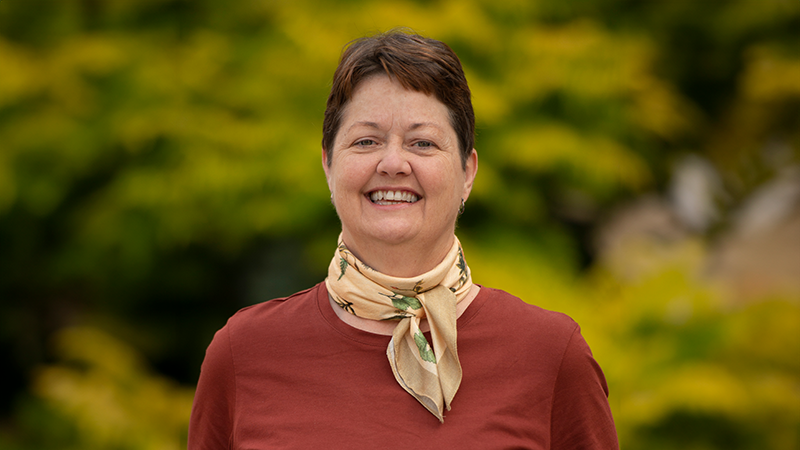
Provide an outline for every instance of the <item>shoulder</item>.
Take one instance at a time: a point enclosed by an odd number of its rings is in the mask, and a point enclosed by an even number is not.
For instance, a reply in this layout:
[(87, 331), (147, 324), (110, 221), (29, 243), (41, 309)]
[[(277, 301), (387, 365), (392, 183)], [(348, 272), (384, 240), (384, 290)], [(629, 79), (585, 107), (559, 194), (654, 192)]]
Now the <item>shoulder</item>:
[(277, 339), (283, 336), (289, 337), (301, 333), (313, 322), (312, 318), (319, 315), (317, 298), (319, 294), (320, 284), (310, 288), (296, 293), (287, 297), (277, 298), (243, 308), (230, 317), (220, 332), (228, 334), (232, 348), (243, 346), (248, 346), (254, 343)]
[(275, 360), (275, 352), (282, 348), (282, 340), (302, 341), (292, 333), (305, 332), (299, 329), (316, 307), (317, 286), (284, 298), (279, 298), (243, 308), (229, 318), (225, 326), (218, 330), (207, 348), (196, 390), (189, 428), (188, 448), (227, 448), (235, 427), (237, 409), (243, 400), (237, 395), (241, 374), (263, 369), (262, 363)]
[(484, 323), (482, 334), (492, 334), (503, 339), (505, 349), (516, 350), (526, 356), (525, 362), (518, 362), (516, 366), (522, 367), (521, 373), (539, 380), (547, 380), (551, 394), (551, 448), (592, 448), (617, 449), (618, 445), (613, 420), (608, 404), (608, 387), (602, 371), (592, 355), (591, 350), (582, 336), (578, 324), (565, 314), (547, 310), (524, 302), (517, 297), (497, 289), (482, 288), (486, 296), (475, 318), (476, 323)]
[(285, 319), (302, 312), (306, 308), (314, 306), (318, 289), (320, 285), (315, 286), (298, 292), (286, 297), (276, 298), (242, 308), (229, 318), (228, 322), (228, 326), (237, 328), (242, 327), (246, 327), (254, 322), (258, 323), (264, 320)]
[(579, 329), (578, 324), (566, 314), (545, 309), (535, 305), (527, 303), (519, 298), (502, 290), (485, 287), (481, 287), (481, 291), (479, 295), (478, 309), (475, 314), (475, 322), (492, 322), (498, 324), (504, 324), (503, 328), (514, 330), (517, 334), (530, 334), (540, 338), (544, 336), (557, 337), (567, 340)]
[(555, 380), (562, 361), (569, 347), (574, 344), (575, 336), (580, 334), (578, 324), (567, 315), (559, 312), (550, 311), (537, 306), (526, 303), (519, 298), (501, 290), (482, 287), (479, 295), (467, 311), (472, 313), (463, 324), (459, 321), (459, 350), (464, 349), (465, 355), (479, 353), (485, 356), (496, 354), (503, 358), (511, 357), (515, 362), (516, 369), (525, 372), (535, 372), (540, 379)]

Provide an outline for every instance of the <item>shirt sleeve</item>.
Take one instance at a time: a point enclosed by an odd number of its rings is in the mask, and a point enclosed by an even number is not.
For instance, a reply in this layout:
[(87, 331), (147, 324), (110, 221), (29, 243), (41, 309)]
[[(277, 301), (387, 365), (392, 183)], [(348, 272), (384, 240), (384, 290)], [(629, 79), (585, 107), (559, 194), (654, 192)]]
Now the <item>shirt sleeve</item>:
[(588, 345), (580, 334), (580, 329), (576, 327), (566, 348), (555, 384), (551, 418), (551, 449), (590, 449), (615, 450), (619, 448), (616, 431), (608, 402), (608, 388), (603, 372), (593, 357)]
[(229, 449), (232, 441), (233, 422), (236, 396), (235, 375), (228, 328), (227, 326), (217, 332), (207, 350), (202, 366), (191, 414), (188, 435), (188, 450), (212, 450)]

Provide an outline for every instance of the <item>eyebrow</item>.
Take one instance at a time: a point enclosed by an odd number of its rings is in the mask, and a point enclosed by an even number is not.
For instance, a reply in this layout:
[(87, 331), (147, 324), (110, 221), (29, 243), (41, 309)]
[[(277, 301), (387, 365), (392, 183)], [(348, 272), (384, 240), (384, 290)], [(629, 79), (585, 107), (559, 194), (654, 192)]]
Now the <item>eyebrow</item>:
[(412, 124), (409, 130), (413, 130), (424, 127), (430, 127), (435, 128), (438, 130), (441, 128), (436, 124), (432, 122), (423, 122), (421, 123), (416, 123)]
[(375, 122), (365, 121), (360, 121), (353, 124), (349, 127), (347, 128), (347, 132), (358, 126), (364, 126), (375, 129), (380, 129), (379, 125)]

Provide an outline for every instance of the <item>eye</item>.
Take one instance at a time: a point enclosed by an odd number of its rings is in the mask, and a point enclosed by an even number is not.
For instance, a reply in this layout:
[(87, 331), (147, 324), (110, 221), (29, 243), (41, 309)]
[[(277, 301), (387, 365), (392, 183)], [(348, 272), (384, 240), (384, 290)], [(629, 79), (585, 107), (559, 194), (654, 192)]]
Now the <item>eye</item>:
[(420, 148), (429, 148), (434, 146), (434, 144), (432, 142), (428, 141), (417, 141), (419, 142), (415, 142), (413, 145)]
[(363, 147), (375, 145), (375, 141), (371, 139), (363, 139), (356, 141), (354, 145), (356, 146)]

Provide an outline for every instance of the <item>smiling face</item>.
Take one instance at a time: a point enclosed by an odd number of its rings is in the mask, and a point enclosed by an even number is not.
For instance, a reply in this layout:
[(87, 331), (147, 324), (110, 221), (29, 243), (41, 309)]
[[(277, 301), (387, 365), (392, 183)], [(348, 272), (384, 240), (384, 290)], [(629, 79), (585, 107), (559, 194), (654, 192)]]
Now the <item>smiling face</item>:
[[(346, 108), (334, 142), (331, 162), (323, 151), (323, 165), (333, 201), (342, 224), (344, 243), (364, 262), (382, 272), (397, 276), (412, 276), (427, 271), (440, 262), (451, 246), (458, 210), (462, 199), (467, 200), (477, 169), (477, 155), (473, 149), (463, 169), (456, 134), (451, 125), (448, 108), (434, 97), (405, 88), (385, 75), (376, 75), (359, 84)], [(399, 262), (389, 264), (387, 256), (415, 255), (416, 261), (403, 261), (417, 267), (418, 273), (412, 273)]]

